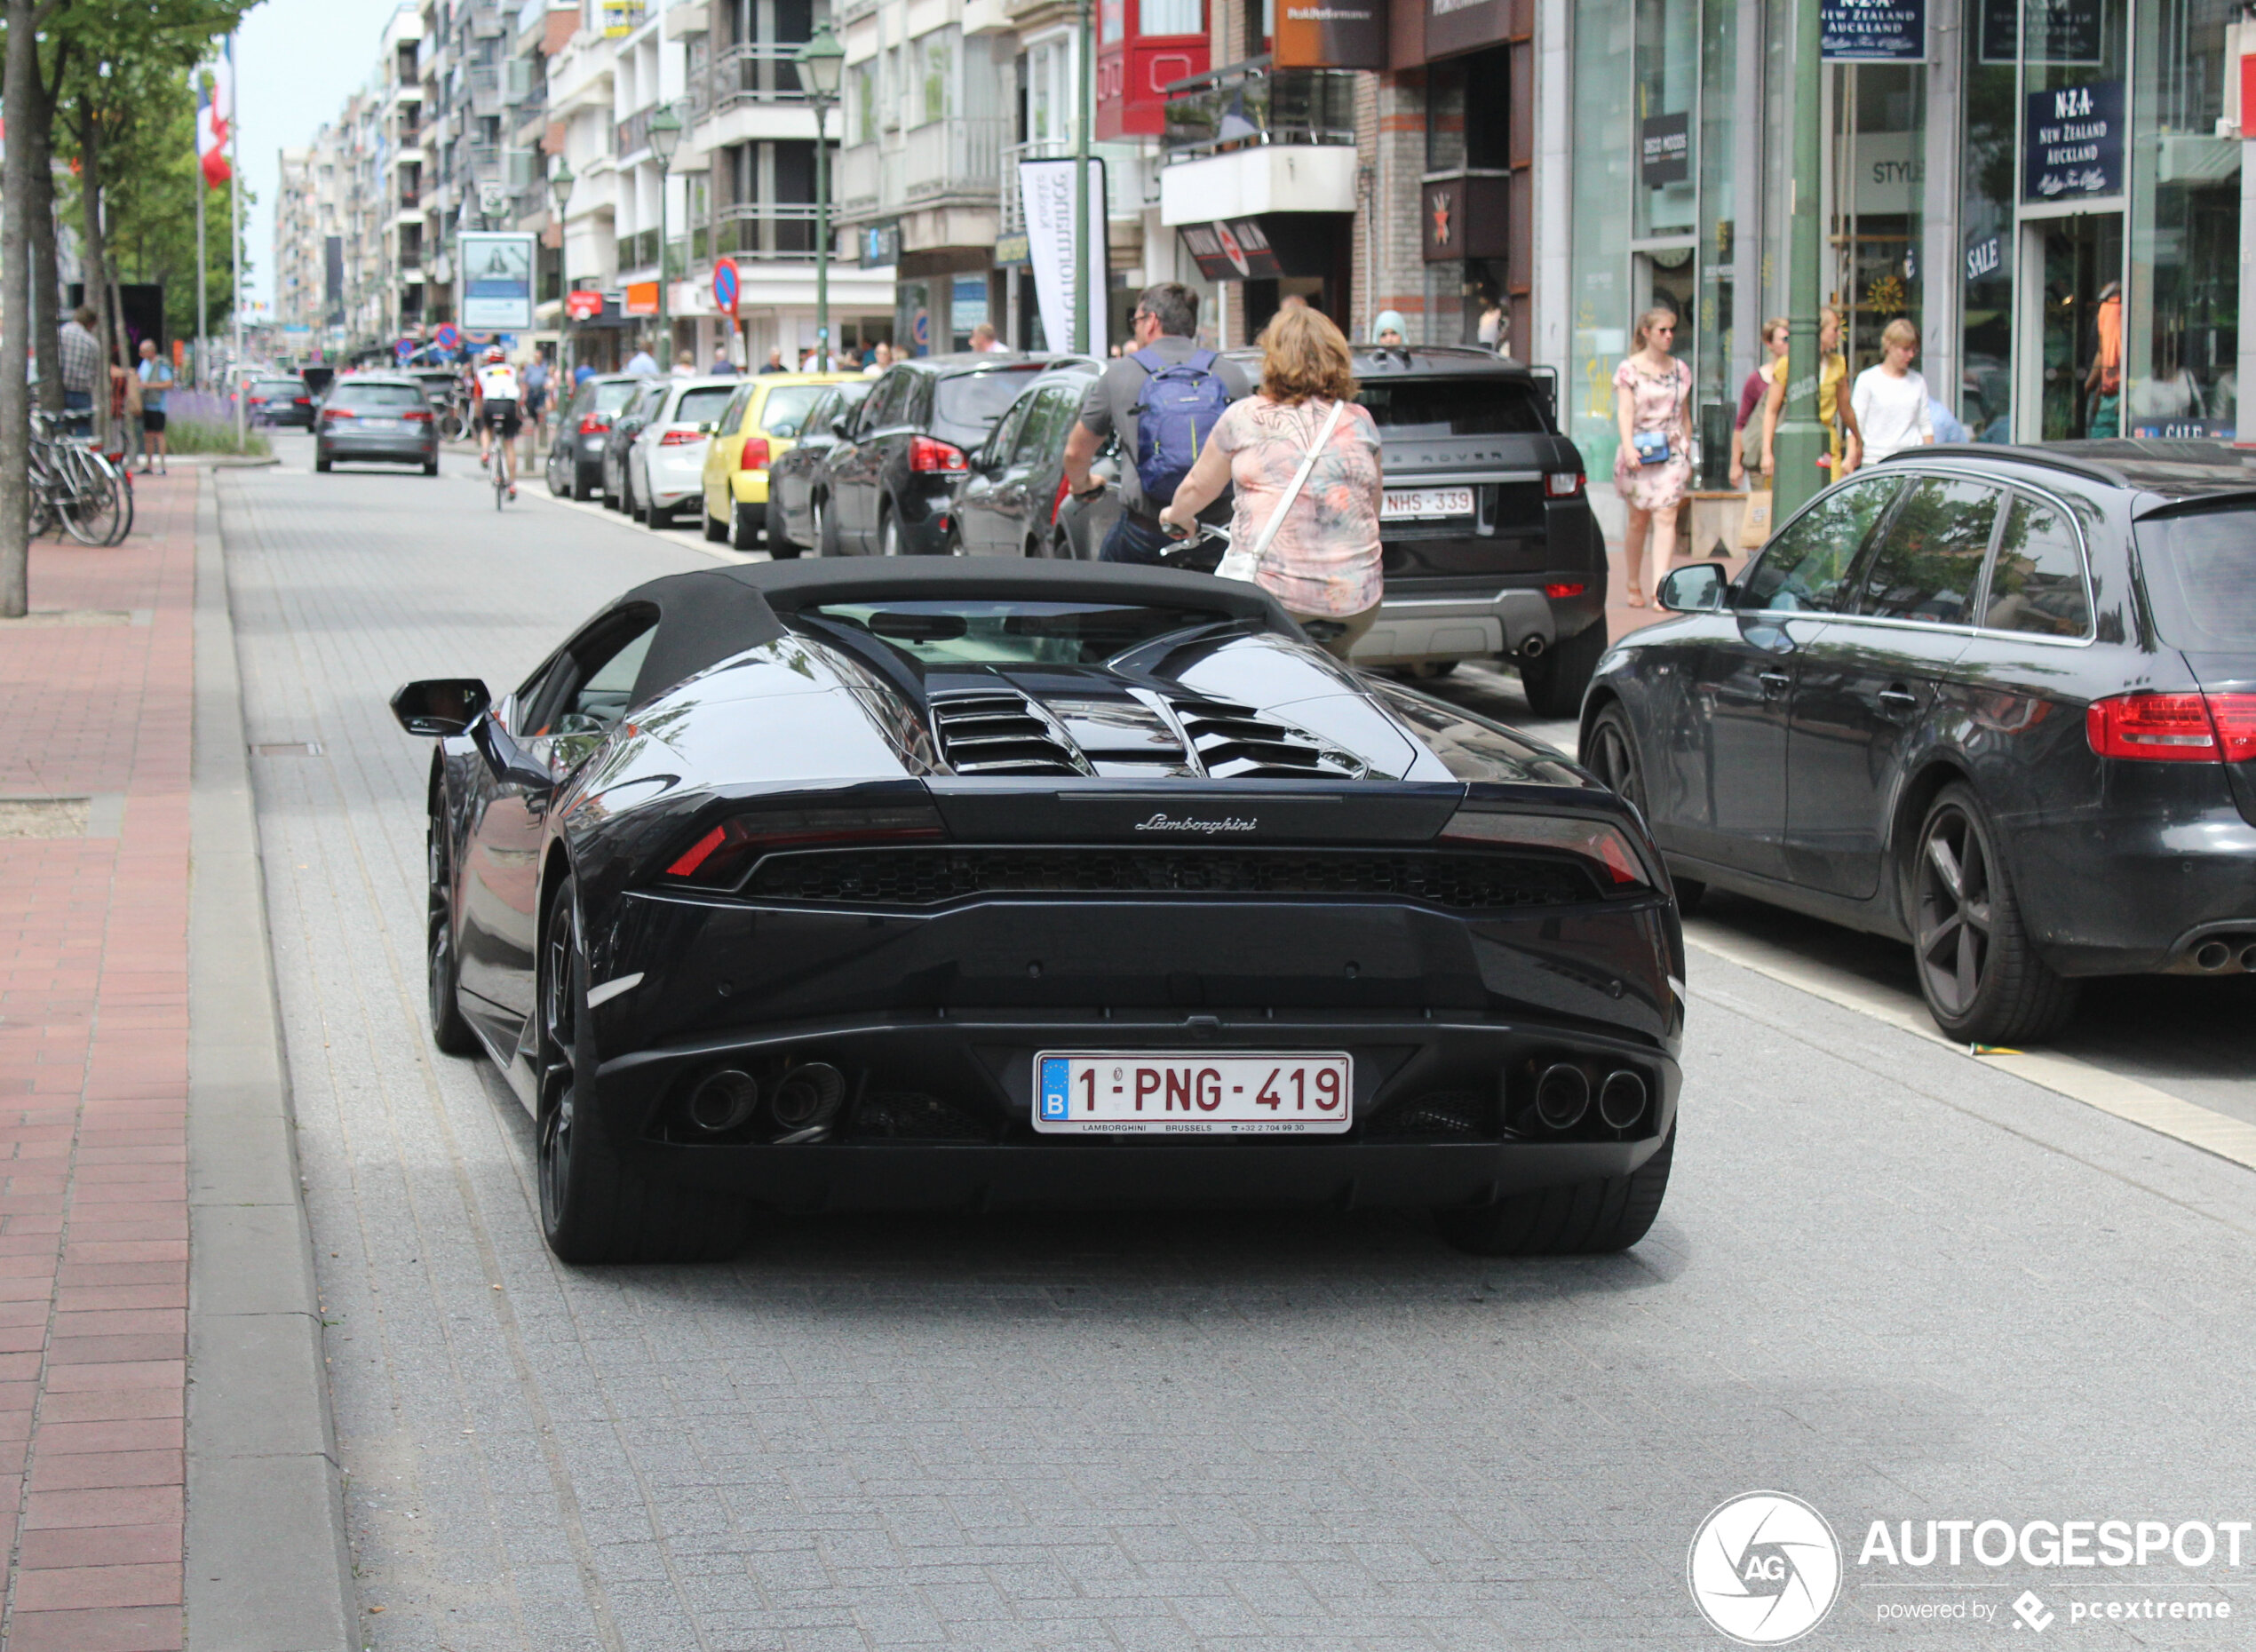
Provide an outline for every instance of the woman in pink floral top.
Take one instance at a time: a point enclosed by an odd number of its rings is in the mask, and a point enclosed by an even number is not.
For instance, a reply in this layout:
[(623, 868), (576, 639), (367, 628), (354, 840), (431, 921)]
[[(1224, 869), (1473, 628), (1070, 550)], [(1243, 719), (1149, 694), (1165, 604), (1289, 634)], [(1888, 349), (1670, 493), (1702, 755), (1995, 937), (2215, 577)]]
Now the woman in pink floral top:
[(1261, 388), (1229, 408), (1160, 520), (1167, 526), (1189, 529), (1200, 510), (1227, 483), (1234, 486), (1233, 543), (1249, 550), (1259, 541), (1315, 438), (1338, 403), (1346, 403), (1314, 467), (1261, 560), (1255, 580), (1299, 621), (1321, 620), (1340, 628), (1323, 645), (1343, 661), (1376, 617), (1382, 591), (1379, 532), (1382, 481), (1379, 433), (1369, 412), (1353, 401), (1357, 391), (1347, 343), (1336, 326), (1315, 309), (1294, 306), (1280, 311), (1259, 337), (1264, 352)]

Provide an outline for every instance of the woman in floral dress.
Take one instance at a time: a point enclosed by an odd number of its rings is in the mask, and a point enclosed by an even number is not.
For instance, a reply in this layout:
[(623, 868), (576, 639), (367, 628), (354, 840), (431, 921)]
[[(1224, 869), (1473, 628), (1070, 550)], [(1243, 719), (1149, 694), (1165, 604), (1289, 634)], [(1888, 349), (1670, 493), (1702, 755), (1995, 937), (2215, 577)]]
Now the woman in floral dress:
[[(1658, 306), (1641, 314), (1635, 332), (1636, 352), (1620, 362), (1614, 376), (1620, 444), (1615, 462), (1613, 482), (1627, 510), (1624, 553), (1629, 607), (1646, 607), (1645, 590), (1654, 590), (1668, 570), (1674, 550), (1678, 512), (1690, 481), (1688, 402), (1693, 383), (1690, 367), (1671, 355), (1677, 317), (1672, 310)], [(1643, 462), (1635, 444), (1639, 434), (1656, 435), (1665, 442), (1665, 457), (1651, 464)], [(1640, 586), (1648, 544), (1651, 551), (1650, 579)]]

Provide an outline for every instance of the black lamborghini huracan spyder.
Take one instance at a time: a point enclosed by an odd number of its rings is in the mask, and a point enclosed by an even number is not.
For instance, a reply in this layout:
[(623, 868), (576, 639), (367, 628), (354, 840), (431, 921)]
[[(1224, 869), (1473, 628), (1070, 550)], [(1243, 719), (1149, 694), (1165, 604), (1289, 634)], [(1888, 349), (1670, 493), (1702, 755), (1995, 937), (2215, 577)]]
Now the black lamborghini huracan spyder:
[(429, 788), (429, 974), (435, 1039), (449, 1052), (489, 1052), (536, 1118), (542, 1222), (555, 1253), (579, 1263), (717, 1257), (737, 1247), (751, 1205), (786, 1210), (1131, 1203), (1431, 1205), (1451, 1242), (1481, 1253), (1618, 1250), (1641, 1238), (1659, 1209), (1672, 1160), (1683, 1011), (1681, 932), (1666, 875), (1633, 811), (1580, 768), (1511, 731), (1336, 664), (1259, 589), (1196, 574), (1100, 563), (925, 560), (743, 565), (651, 581), (600, 612), (499, 701), (472, 679), (409, 683), (391, 703), (409, 733), (441, 736)]

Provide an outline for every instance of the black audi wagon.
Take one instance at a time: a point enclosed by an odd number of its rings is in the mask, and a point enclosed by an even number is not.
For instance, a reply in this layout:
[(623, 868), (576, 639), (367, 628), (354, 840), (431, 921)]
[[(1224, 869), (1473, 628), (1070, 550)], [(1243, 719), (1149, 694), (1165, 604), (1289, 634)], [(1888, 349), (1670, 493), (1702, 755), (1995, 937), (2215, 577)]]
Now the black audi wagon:
[(2030, 1041), (2061, 1030), (2073, 1013), (2079, 978), (2120, 973), (2256, 972), (2256, 458), (2219, 442), (2122, 440), (2030, 448), (1968, 446), (1917, 449), (1841, 481), (1787, 520), (1736, 581), (1712, 562), (1676, 569), (1659, 594), (1676, 616), (1624, 637), (1603, 659), (1582, 711), (1585, 759), (1642, 809), (1688, 904), (1709, 884), (1912, 943), (1930, 1012), (1947, 1034), (1980, 1043)]

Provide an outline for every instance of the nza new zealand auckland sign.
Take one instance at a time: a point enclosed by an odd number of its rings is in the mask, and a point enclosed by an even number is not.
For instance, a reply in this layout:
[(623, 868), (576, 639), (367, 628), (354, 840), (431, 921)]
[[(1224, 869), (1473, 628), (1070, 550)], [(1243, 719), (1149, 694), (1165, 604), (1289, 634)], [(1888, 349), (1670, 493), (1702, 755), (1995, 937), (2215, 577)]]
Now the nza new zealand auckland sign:
[(2113, 195), (2123, 190), (2124, 117), (2123, 82), (2105, 80), (2026, 94), (2022, 195), (2025, 203)]

